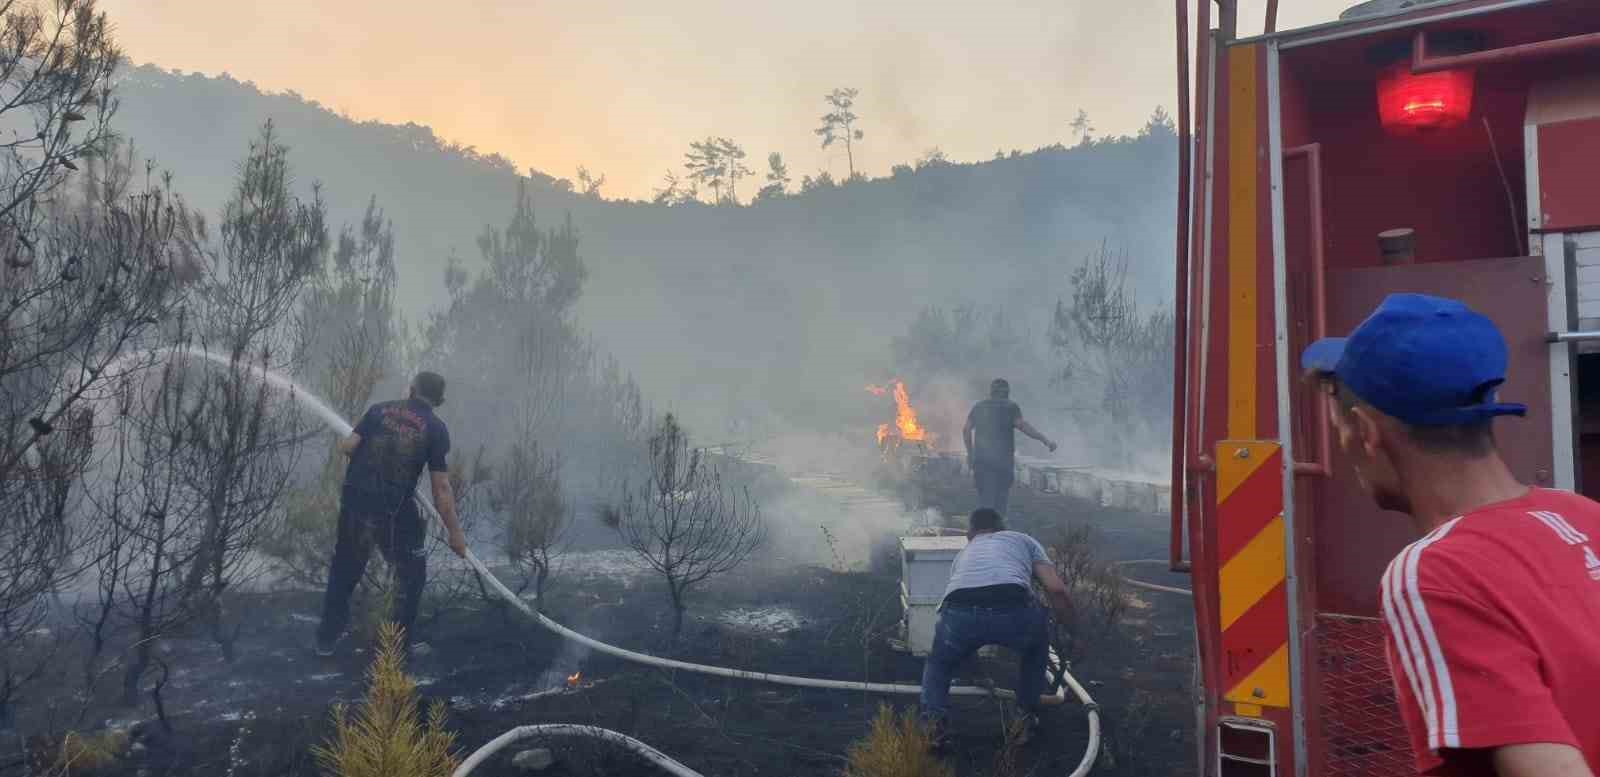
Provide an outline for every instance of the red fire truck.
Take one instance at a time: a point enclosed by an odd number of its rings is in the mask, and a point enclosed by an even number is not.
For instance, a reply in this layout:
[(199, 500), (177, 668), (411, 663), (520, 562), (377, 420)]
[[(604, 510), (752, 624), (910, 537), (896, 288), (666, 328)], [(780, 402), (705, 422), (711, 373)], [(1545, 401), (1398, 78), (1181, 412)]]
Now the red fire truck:
[(1172, 566), (1192, 574), (1198, 644), (1196, 677), (1201, 773), (1210, 777), (1411, 774), (1413, 762), (1384, 660), (1377, 582), (1387, 562), (1415, 536), (1407, 518), (1375, 509), (1333, 449), (1321, 396), (1298, 373), (1298, 352), (1313, 338), (1350, 331), (1388, 293), (1413, 290), (1461, 299), (1496, 320), (1509, 341), (1512, 360), (1503, 398), (1530, 406), (1528, 417), (1501, 422), (1499, 443), (1517, 475), (1530, 483), (1600, 494), (1600, 0), (1375, 0), (1352, 8), (1336, 21), (1303, 29), (1275, 31), (1276, 0), (1268, 0), (1265, 35), (1239, 36), (1236, 0), (1199, 0), (1195, 40), (1187, 35), (1189, 0), (1178, 0), (1180, 166), (1177, 267), (1174, 441)]

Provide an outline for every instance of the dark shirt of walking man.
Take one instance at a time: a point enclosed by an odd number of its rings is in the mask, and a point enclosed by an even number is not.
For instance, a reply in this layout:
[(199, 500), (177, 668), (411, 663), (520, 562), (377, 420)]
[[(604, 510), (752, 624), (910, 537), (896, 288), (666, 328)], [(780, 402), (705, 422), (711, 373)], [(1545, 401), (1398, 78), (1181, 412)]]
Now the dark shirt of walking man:
[(411, 635), (426, 578), (425, 546), (426, 527), (412, 495), (424, 467), (430, 472), (433, 501), (447, 531), (448, 546), (460, 557), (466, 554), (465, 537), (458, 520), (445, 461), (451, 444), (447, 427), (434, 410), (444, 402), (445, 380), (434, 372), (420, 372), (413, 381), (408, 398), (372, 405), (350, 435), (337, 441), (338, 450), (350, 457), (342, 488), (337, 540), (329, 572), (322, 619), (317, 634), (317, 653), (329, 657), (349, 621), (351, 595), (363, 575), (374, 546), (395, 571), (399, 586), (397, 622), (406, 630), (408, 645), (415, 638)]
[(942, 744), (951, 678), (958, 666), (985, 645), (1001, 645), (1017, 653), (1020, 664), (1015, 696), (1023, 721), (1023, 739), (1031, 736), (1037, 724), (1038, 704), (1046, 685), (1046, 664), (1049, 648), (1049, 617), (1034, 597), (1031, 584), (1037, 578), (1049, 598), (1053, 610), (1065, 620), (1073, 608), (1066, 588), (1040, 543), (1027, 534), (1007, 530), (1002, 516), (991, 508), (978, 508), (969, 517), (968, 544), (953, 560), (947, 589), (940, 607), (931, 651), (925, 663), (921, 689), (921, 715), (936, 745)]
[(990, 397), (975, 404), (971, 410), (963, 431), (969, 467), (972, 471), (978, 496), (978, 507), (992, 509), (1003, 515), (1007, 513), (1009, 492), (1014, 480), (1015, 466), (1015, 431), (1019, 431), (1043, 444), (1053, 453), (1058, 446), (1024, 420), (1019, 406), (1010, 399), (1009, 383), (1002, 378), (991, 382)]
[(1500, 416), (1525, 414), (1525, 406), (1496, 399), (1510, 362), (1506, 341), (1492, 322), (1458, 301), (1419, 294), (1393, 294), (1347, 337), (1318, 340), (1303, 351), (1302, 362), (1329, 393), (1329, 418), (1350, 471), (1379, 508), (1406, 514), (1420, 538), (1396, 555), (1379, 583), (1380, 605), (1399, 715), (1410, 735), (1418, 774), (1463, 777), (1589, 777), (1600, 772), (1600, 528), (1600, 505), (1578, 494), (1524, 485), (1497, 451), (1492, 423)]

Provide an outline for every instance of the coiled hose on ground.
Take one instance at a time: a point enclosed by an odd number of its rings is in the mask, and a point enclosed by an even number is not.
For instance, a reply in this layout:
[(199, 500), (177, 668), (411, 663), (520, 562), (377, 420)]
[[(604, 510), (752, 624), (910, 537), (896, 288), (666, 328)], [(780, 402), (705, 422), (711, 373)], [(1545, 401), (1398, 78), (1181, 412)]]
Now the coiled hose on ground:
[[(691, 663), (644, 654), (601, 642), (566, 627), (536, 611), (502, 584), (469, 549), (466, 559), (498, 595), (528, 616), (560, 636), (580, 643), (596, 651), (641, 664), (716, 676), (793, 686), (890, 694), (919, 694), (920, 685), (880, 683), (813, 678), (758, 672)], [(1063, 667), (1058, 667), (1063, 687), (1056, 690), (1058, 699), (1068, 688), (1087, 709), (1089, 738), (1083, 759), (1069, 777), (1083, 777), (1088, 774), (1098, 753), (1100, 726), (1098, 707), (1080, 683)], [(695, 777), (702, 776), (665, 757), (649, 746), (614, 732), (588, 727), (560, 731), (564, 735), (584, 735), (578, 729), (592, 730), (595, 736), (629, 748), (674, 774)], [(540, 734), (542, 729), (536, 726), (514, 729), (479, 748), (451, 777), (464, 777), (491, 755), (518, 740)], [(958, 686), (950, 691), (956, 695), (1014, 698), (1013, 692), (974, 686)], [(431, 504), (419, 494), (419, 503), (432, 513)]]

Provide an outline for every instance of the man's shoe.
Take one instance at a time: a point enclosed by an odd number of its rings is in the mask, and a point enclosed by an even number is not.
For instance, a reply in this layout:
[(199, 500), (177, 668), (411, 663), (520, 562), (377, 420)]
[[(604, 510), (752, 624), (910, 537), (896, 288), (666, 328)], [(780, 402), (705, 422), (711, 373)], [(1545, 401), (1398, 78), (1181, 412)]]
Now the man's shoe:
[(937, 752), (944, 750), (949, 743), (945, 724), (943, 720), (929, 720), (923, 722), (927, 733), (930, 751)]
[(335, 650), (339, 641), (338, 636), (330, 641), (326, 641), (318, 636), (316, 641), (315, 652), (318, 657), (325, 658), (332, 658), (335, 654)]

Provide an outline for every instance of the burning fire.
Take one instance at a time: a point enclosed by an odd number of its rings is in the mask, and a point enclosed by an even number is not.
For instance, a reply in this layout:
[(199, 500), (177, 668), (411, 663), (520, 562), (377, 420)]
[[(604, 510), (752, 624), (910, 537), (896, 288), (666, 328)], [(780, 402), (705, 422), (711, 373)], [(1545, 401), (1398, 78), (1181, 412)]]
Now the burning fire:
[[(931, 436), (919, 422), (916, 412), (911, 406), (904, 383), (898, 380), (893, 383), (892, 393), (896, 404), (896, 418), (893, 424), (881, 424), (877, 431), (877, 439), (881, 447), (889, 436), (897, 436), (900, 441), (922, 442), (926, 443), (931, 442)], [(877, 396), (882, 396), (889, 393), (889, 389), (879, 386), (868, 385), (867, 390)]]
[(566, 678), (566, 686), (569, 688), (576, 688), (581, 680), (581, 672), (577, 672), (570, 675)]

